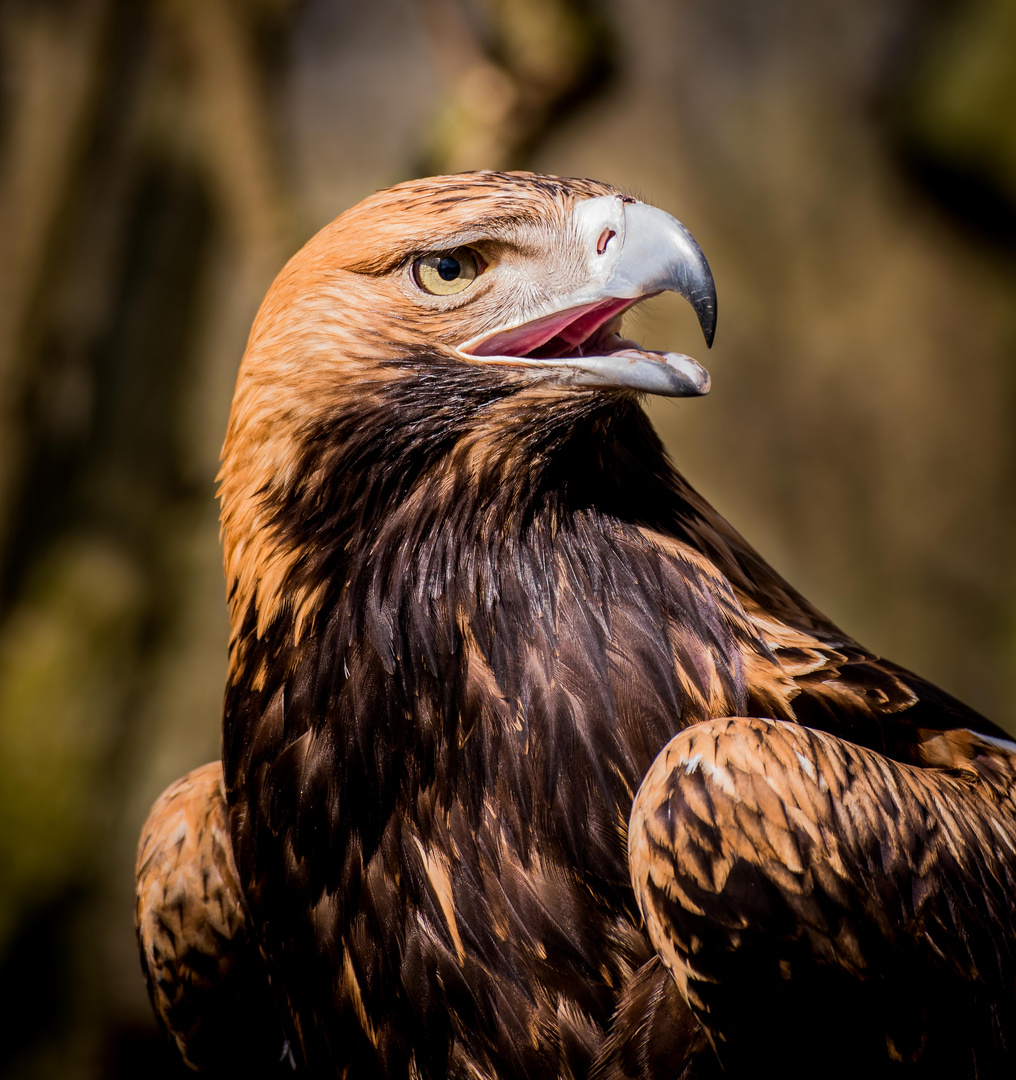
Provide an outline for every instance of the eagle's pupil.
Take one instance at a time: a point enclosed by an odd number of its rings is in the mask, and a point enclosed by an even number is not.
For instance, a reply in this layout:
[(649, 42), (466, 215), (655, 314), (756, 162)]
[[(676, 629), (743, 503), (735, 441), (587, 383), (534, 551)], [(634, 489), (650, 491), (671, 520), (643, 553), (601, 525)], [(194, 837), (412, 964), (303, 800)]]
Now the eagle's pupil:
[(458, 260), (449, 256), (440, 259), (437, 265), (437, 271), (442, 280), (451, 281), (455, 279), (459, 276), (461, 268)]

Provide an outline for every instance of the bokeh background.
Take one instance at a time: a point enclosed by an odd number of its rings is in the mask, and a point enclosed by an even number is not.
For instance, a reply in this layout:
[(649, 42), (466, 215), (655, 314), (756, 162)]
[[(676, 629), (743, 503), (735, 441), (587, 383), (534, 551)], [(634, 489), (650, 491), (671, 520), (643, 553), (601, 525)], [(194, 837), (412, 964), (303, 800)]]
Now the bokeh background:
[(0, 1), (0, 995), (0, 1074), (20, 1078), (177, 1077), (149, 1013), (132, 934), (132, 869), (136, 836), (150, 801), (175, 776), (217, 755), (227, 632), (213, 483), (237, 365), (259, 300), (283, 261), (321, 225), (375, 188), (425, 173), (510, 166), (607, 179), (678, 214), (701, 241), (719, 285), (717, 345), (707, 358), (688, 306), (661, 297), (636, 315), (635, 336), (706, 358), (716, 387), (709, 399), (649, 406), (680, 468), (794, 584), (861, 641), (938, 682), (1015, 732), (1014, 451), (1016, 412), (1016, 0), (55, 0)]

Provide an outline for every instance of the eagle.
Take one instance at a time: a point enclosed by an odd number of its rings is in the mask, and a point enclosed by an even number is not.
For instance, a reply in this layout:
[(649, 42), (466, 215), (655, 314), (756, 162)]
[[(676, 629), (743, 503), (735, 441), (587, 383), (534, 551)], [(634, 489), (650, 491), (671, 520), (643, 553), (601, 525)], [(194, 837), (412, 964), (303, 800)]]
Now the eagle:
[(624, 312), (664, 290), (687, 298), (711, 344), (717, 309), (712, 275), (697, 242), (676, 218), (605, 183), (518, 172), (480, 172), (410, 181), (373, 194), (326, 226), (284, 267), (259, 310), (240, 369), (221, 465), (221, 524), (231, 628), (221, 759), (179, 780), (158, 800), (144, 828), (138, 858), (137, 925), (154, 1011), (192, 1068), (234, 1077), (277, 1068), (313, 1077), (655, 1080), (775, 1075), (1012, 1077), (1016, 1060), (1016, 745), (997, 727), (929, 682), (865, 650), (806, 601), (676, 472), (640, 404), (645, 395), (700, 396), (710, 388), (706, 369), (683, 353), (650, 351), (621, 335)]

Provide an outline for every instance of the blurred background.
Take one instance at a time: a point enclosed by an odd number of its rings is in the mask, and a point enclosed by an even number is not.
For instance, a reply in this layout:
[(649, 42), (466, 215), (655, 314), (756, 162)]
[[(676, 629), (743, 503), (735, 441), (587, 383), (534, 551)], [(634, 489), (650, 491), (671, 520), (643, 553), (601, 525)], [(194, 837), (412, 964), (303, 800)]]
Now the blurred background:
[(238, 361), (258, 302), (285, 259), (317, 229), (372, 190), (417, 175), (480, 167), (519, 167), (609, 180), (677, 214), (700, 240), (715, 273), (721, 306), (716, 348), (707, 357), (689, 307), (661, 297), (636, 315), (635, 336), (706, 359), (716, 387), (707, 400), (651, 403), (651, 412), (680, 469), (798, 588), (862, 642), (927, 676), (1016, 732), (1013, 533), (1016, 392), (1016, 0), (109, 0), (0, 0), (0, 993), (0, 1075), (21, 1078), (178, 1077), (149, 1011), (132, 932), (132, 877), (135, 840), (150, 802), (177, 775), (217, 755), (227, 630), (213, 485)]

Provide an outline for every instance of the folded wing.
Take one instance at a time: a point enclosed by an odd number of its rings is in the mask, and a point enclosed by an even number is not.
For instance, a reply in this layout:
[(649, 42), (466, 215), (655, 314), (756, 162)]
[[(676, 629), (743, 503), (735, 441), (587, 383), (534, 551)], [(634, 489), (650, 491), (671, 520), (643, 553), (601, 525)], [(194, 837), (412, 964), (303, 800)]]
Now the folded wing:
[(959, 730), (929, 739), (925, 753), (930, 768), (907, 765), (820, 731), (771, 720), (727, 718), (695, 724), (675, 737), (655, 761), (637, 795), (630, 822), (629, 851), (632, 880), (654, 945), (728, 1070), (747, 1069), (760, 1053), (791, 1075), (819, 1070), (828, 1075), (863, 1075), (893, 1065), (912, 1075), (987, 1076), (1012, 1068), (1014, 1047), (1005, 1043), (1016, 1016), (1016, 909), (1016, 756), (996, 741)]
[(176, 1044), (187, 1067), (220, 1075), (263, 1076), (266, 1064), (290, 1070), (282, 1029), (271, 991), (266, 967), (250, 930), (232, 852), (220, 762), (213, 762), (194, 770), (172, 784), (155, 802), (142, 831), (137, 860), (136, 923), (142, 963), (153, 1007), (161, 1025)]

